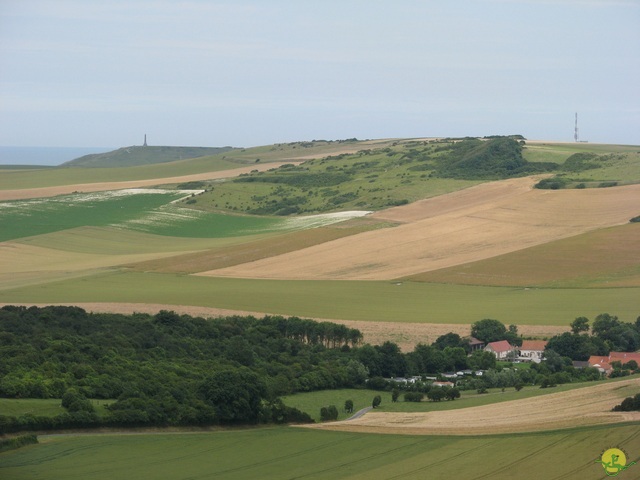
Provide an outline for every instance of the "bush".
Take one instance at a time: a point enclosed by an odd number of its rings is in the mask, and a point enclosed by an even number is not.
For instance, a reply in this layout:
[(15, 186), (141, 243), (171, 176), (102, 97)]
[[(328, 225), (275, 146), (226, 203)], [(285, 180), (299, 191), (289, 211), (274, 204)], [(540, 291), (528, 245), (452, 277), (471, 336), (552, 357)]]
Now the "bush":
[(628, 397), (623, 400), (620, 404), (615, 406), (611, 411), (640, 411), (640, 393), (632, 397)]
[(424, 394), (420, 392), (408, 392), (404, 394), (404, 401), (407, 402), (420, 402), (424, 399)]
[(338, 416), (338, 411), (335, 405), (330, 405), (327, 407), (322, 407), (320, 413), (320, 417), (322, 422), (337, 420)]
[(13, 438), (7, 439), (0, 439), (0, 452), (21, 448), (21, 447), (32, 444), (37, 444), (38, 442), (37, 436), (34, 434), (27, 434), (29, 435), (24, 435)]
[(568, 182), (564, 179), (556, 177), (552, 178), (547, 178), (542, 180), (536, 184), (535, 184), (534, 188), (541, 189), (548, 189), (555, 190), (565, 188)]
[(94, 413), (95, 409), (91, 403), (91, 401), (74, 389), (68, 389), (63, 396), (61, 403), (63, 407), (69, 412), (87, 412)]
[(428, 399), (435, 402), (439, 402), (440, 401), (446, 397), (446, 394), (443, 388), (438, 387), (440, 388), (432, 388), (427, 394)]
[(445, 387), (443, 388), (445, 396), (447, 399), (452, 401), (461, 396), (459, 389), (455, 387)]

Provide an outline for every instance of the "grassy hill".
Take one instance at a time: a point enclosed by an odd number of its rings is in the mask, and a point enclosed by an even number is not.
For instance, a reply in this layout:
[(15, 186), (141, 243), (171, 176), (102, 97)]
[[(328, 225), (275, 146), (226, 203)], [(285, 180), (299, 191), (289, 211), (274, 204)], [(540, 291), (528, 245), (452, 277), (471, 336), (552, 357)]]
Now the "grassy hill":
[[(199, 210), (239, 212), (258, 215), (288, 215), (350, 210), (378, 210), (440, 195), (465, 188), (481, 182), (538, 174), (555, 175), (562, 183), (562, 188), (572, 187), (585, 188), (611, 186), (611, 181), (621, 185), (640, 181), (640, 153), (637, 147), (568, 145), (528, 144), (517, 137), (497, 137), (484, 139), (473, 138), (455, 139), (408, 139), (376, 144), (352, 143), (360, 148), (352, 153), (340, 153), (322, 158), (309, 159), (301, 164), (290, 164), (265, 172), (256, 171), (224, 183), (210, 183), (205, 194), (190, 200), (188, 206)], [(309, 147), (318, 147), (317, 142), (308, 142)]]
[(132, 146), (121, 148), (110, 152), (86, 155), (65, 163), (61, 166), (68, 167), (126, 167), (171, 162), (181, 160), (214, 155), (232, 150), (232, 147), (188, 147), (166, 146)]

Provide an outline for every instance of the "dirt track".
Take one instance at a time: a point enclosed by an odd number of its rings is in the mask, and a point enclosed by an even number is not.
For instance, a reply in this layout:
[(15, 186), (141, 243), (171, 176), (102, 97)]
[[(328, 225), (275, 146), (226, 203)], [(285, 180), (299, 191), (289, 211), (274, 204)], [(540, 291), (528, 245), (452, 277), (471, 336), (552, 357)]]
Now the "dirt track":
[(637, 214), (637, 200), (640, 196), (640, 184), (606, 189), (562, 190), (557, 191), (532, 189), (536, 179), (529, 177), (482, 184), (464, 190), (375, 213), (374, 218), (404, 223), (397, 227), (367, 232), (325, 243), (293, 252), (232, 267), (204, 272), (199, 275), (253, 278), (334, 280), (390, 280), (492, 257), (597, 229), (626, 223)]
[(634, 421), (640, 421), (640, 412), (611, 412), (612, 407), (620, 403), (624, 397), (635, 395), (640, 387), (640, 378), (602, 384), (563, 392), (469, 408), (421, 413), (411, 413), (371, 412), (355, 420), (311, 425), (307, 428), (375, 433), (442, 435), (476, 435), (530, 432)]

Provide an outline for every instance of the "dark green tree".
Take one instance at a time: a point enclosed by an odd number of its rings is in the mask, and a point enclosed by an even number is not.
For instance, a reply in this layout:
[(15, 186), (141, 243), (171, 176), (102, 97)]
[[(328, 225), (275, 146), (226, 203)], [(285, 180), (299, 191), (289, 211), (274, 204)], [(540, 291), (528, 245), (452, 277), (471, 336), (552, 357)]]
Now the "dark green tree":
[(490, 369), (495, 368), (496, 364), (496, 356), (492, 353), (487, 351), (481, 350), (474, 351), (468, 358), (467, 361), (469, 368), (476, 370), (486, 370)]
[(633, 324), (621, 322), (618, 318), (607, 313), (604, 313), (597, 316), (592, 325), (592, 332), (594, 336), (604, 341), (610, 350), (619, 351), (637, 351), (640, 347), (640, 334)]
[(95, 409), (90, 400), (76, 390), (72, 388), (67, 390), (62, 397), (61, 404), (67, 411), (72, 412), (95, 412)]
[(444, 356), (445, 356), (448, 368), (449, 369), (459, 370), (467, 368), (468, 364), (467, 359), (467, 354), (463, 347), (446, 347), (443, 351)]
[(565, 356), (575, 360), (583, 361), (588, 359), (591, 355), (595, 355), (599, 353), (598, 349), (592, 340), (588, 335), (565, 332), (563, 334), (552, 337), (547, 343), (546, 350), (552, 350), (561, 356)]
[(372, 407), (375, 408), (376, 408), (380, 405), (382, 400), (380, 395), (376, 395), (373, 399), (372, 403)]
[(393, 389), (392, 392), (392, 402), (396, 403), (400, 395), (400, 391), (397, 389)]
[(496, 341), (504, 340), (507, 330), (504, 324), (497, 320), (491, 319), (483, 319), (473, 324), (471, 328), (471, 336), (476, 338), (484, 342), (488, 343)]
[(590, 327), (589, 326), (589, 322), (588, 318), (584, 317), (578, 317), (570, 324), (572, 333), (577, 334), (584, 332), (588, 332)]
[(354, 408), (354, 404), (352, 400), (350, 399), (349, 399), (345, 401), (345, 403), (344, 408), (346, 413), (352, 413)]
[(436, 402), (440, 401), (446, 397), (446, 394), (442, 387), (435, 387), (430, 389), (427, 393), (427, 398), (432, 401)]
[(452, 401), (456, 399), (456, 398), (460, 398), (461, 394), (459, 389), (455, 387), (444, 387), (445, 398)]
[(202, 385), (201, 390), (204, 400), (214, 408), (217, 421), (221, 423), (256, 423), (259, 417), (262, 403), (266, 396), (267, 390), (265, 385), (257, 374), (245, 367), (235, 369), (225, 369), (213, 373), (207, 381)]
[(406, 392), (404, 395), (404, 401), (407, 402), (421, 402), (425, 395), (421, 392)]
[(456, 333), (451, 332), (438, 337), (432, 345), (440, 350), (443, 350), (447, 347), (455, 348), (458, 347), (464, 348), (466, 352), (469, 353), (470, 349), (468, 340), (464, 340)]

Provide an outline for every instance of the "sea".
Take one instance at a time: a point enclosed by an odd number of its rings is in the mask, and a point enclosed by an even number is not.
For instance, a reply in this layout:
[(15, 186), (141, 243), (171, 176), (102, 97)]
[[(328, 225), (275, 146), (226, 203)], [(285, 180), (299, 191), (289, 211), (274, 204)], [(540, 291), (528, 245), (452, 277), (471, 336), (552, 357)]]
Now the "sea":
[(6, 146), (0, 146), (0, 165), (29, 165), (56, 166), (79, 157), (90, 154), (108, 152), (115, 148), (99, 147), (28, 147)]

